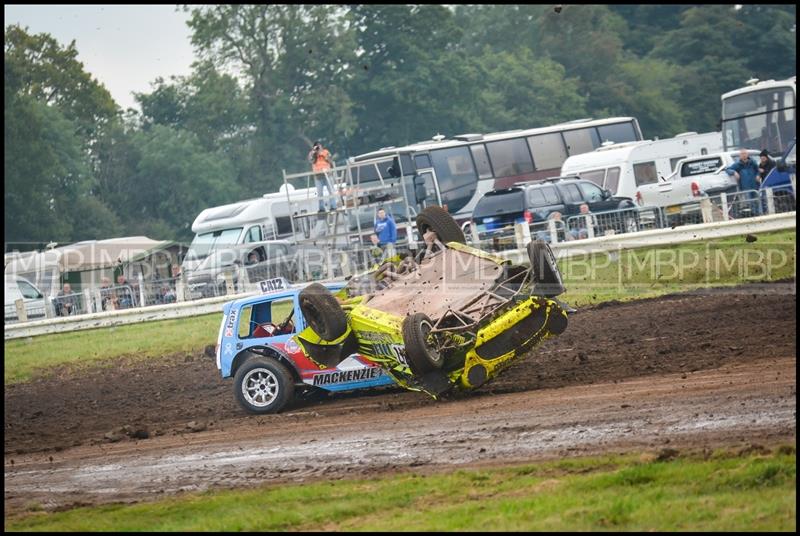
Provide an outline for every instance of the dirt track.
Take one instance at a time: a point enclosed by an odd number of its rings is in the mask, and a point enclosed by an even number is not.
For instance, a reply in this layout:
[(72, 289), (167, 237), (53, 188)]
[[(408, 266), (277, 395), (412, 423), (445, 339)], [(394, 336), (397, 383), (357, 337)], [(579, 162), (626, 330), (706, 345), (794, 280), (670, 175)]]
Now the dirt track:
[(281, 415), (254, 417), (244, 414), (233, 401), (231, 381), (221, 381), (212, 360), (204, 356), (176, 356), (39, 380), (5, 389), (5, 503), (14, 509), (33, 499), (48, 507), (153, 497), (153, 493), (322, 477), (340, 477), (411, 468), (428, 469), (456, 463), (498, 463), (558, 455), (645, 447), (702, 446), (793, 440), (795, 436), (796, 386), (796, 301), (793, 285), (765, 287), (756, 292), (685, 295), (586, 309), (572, 316), (567, 332), (538, 349), (491, 384), (474, 393), (435, 403), (422, 394), (394, 390), (302, 401)]

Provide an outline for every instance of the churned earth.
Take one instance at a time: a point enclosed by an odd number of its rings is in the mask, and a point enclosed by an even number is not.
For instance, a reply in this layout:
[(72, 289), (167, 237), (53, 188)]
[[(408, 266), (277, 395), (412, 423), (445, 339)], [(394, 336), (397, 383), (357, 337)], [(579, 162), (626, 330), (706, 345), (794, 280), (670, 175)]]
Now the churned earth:
[(769, 444), (796, 439), (796, 296), (793, 282), (676, 295), (625, 303), (610, 303), (584, 309), (571, 316), (567, 332), (546, 342), (491, 383), (474, 392), (435, 401), (423, 394), (395, 389), (307, 398), (277, 415), (253, 416), (244, 413), (234, 401), (231, 380), (221, 380), (212, 358), (202, 355), (171, 355), (158, 360), (116, 360), (113, 365), (75, 371), (65, 368), (30, 382), (5, 387), (5, 506), (12, 511), (34, 501), (48, 509), (107, 502), (148, 500), (169, 493), (287, 481), (358, 476), (406, 470), (433, 471), (460, 465), (491, 465), (590, 453)]

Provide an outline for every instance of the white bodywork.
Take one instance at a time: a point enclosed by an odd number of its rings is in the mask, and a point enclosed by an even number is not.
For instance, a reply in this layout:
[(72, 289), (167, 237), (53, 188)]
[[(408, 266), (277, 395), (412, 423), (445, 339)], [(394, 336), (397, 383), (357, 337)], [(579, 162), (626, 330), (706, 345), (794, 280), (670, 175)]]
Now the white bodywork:
[(4, 319), (7, 321), (18, 319), (15, 301), (22, 299), (28, 319), (40, 318), (45, 316), (45, 298), (39, 289), (24, 277), (12, 275), (5, 275), (4, 280)]
[[(680, 162), (675, 172), (664, 180), (657, 183), (639, 186), (637, 199), (641, 205), (648, 206), (667, 207), (676, 213), (680, 211), (673, 208), (678, 205), (696, 201), (703, 195), (716, 195), (722, 192), (730, 192), (736, 189), (737, 184), (734, 178), (729, 176), (724, 170), (738, 159), (738, 152), (722, 152), (686, 159)], [(751, 157), (757, 161), (759, 157), (758, 151), (749, 151)], [(692, 184), (697, 185), (693, 189)]]
[[(722, 138), (720, 132), (702, 133), (685, 133), (672, 138), (660, 140), (648, 140), (608, 145), (590, 152), (570, 157), (562, 164), (561, 176), (576, 175), (597, 182), (600, 186), (609, 190), (617, 197), (635, 198), (638, 186), (634, 167), (652, 162), (655, 166), (656, 175), (651, 182), (657, 182), (658, 178), (670, 176), (678, 160), (691, 156), (722, 152)], [(611, 183), (610, 178), (614, 168), (618, 168), (619, 178), (616, 187)]]

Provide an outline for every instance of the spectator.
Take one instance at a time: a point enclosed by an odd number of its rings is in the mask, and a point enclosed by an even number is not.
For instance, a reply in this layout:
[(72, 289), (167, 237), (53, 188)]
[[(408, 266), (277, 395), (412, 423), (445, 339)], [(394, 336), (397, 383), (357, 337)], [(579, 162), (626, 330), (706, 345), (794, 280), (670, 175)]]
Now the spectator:
[(161, 288), (159, 295), (159, 301), (162, 303), (175, 303), (177, 300), (177, 295), (174, 289), (169, 286), (170, 285), (165, 284)]
[(566, 240), (575, 239), (584, 239), (589, 237), (587, 225), (587, 220), (586, 216), (588, 215), (589, 224), (592, 226), (593, 234), (597, 229), (597, 217), (591, 213), (589, 205), (585, 203), (580, 205), (579, 209), (581, 218), (578, 218), (578, 228), (570, 230)]
[(761, 209), (758, 192), (759, 184), (759, 168), (757, 163), (750, 157), (747, 149), (740, 149), (739, 154), (739, 159), (726, 169), (726, 173), (736, 179), (739, 191), (744, 192), (743, 196), (753, 215), (760, 215)]
[(377, 247), (381, 248), (385, 253), (385, 257), (392, 257), (395, 253), (395, 244), (397, 240), (397, 229), (396, 224), (392, 217), (388, 215), (385, 209), (382, 207), (378, 209), (374, 223), (374, 229), (375, 233), (371, 236), (372, 243)]
[(328, 171), (332, 168), (332, 159), (329, 151), (323, 147), (320, 141), (316, 141), (308, 155), (308, 159), (311, 164), (317, 193), (319, 200), (319, 212), (326, 212), (326, 204), (323, 199), (324, 193), (324, 189), (327, 188), (328, 194), (331, 198), (330, 206), (332, 211), (336, 209), (336, 204), (335, 193), (331, 183), (331, 178)]
[(111, 280), (107, 277), (101, 278), (100, 292), (101, 309), (104, 311), (111, 309), (115, 309), (116, 307), (114, 294), (111, 288)]
[(55, 312), (56, 316), (66, 316), (74, 314), (77, 312), (77, 295), (72, 292), (71, 285), (68, 283), (64, 283), (62, 290), (58, 292), (55, 302)]
[[(561, 239), (571, 240), (575, 238), (572, 234), (568, 233), (564, 236), (565, 225), (560, 211), (553, 211), (547, 218), (548, 222), (553, 220), (555, 227), (557, 236)], [(534, 233), (534, 239), (549, 242), (553, 242), (550, 231), (550, 224), (547, 222), (545, 228)]]
[(134, 286), (128, 282), (126, 277), (121, 273), (117, 278), (117, 287), (115, 290), (116, 304), (119, 309), (131, 308), (135, 305)]
[(768, 150), (765, 149), (760, 152), (760, 160), (758, 168), (758, 180), (759, 186), (762, 184), (769, 174), (772, 169), (774, 168), (775, 164), (770, 157)]

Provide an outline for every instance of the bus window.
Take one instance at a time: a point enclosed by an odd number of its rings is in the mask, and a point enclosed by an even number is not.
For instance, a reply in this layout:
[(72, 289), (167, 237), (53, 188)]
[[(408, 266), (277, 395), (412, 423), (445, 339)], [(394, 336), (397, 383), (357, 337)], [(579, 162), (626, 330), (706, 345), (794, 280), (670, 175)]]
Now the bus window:
[(483, 144), (469, 146), (475, 163), (475, 164), (479, 179), (491, 178), (493, 175), (486, 149)]
[(618, 167), (608, 168), (605, 181), (605, 189), (609, 190), (612, 194), (616, 194), (618, 186), (620, 174), (620, 168)]
[(554, 169), (560, 168), (567, 156), (567, 151), (560, 133), (550, 133), (527, 138), (530, 149), (533, 156), (535, 165), (537, 170)]
[(635, 181), (637, 186), (654, 183), (657, 182), (657, 174), (655, 162), (649, 162), (634, 164), (633, 166)]
[(600, 142), (596, 131), (593, 127), (567, 131), (563, 132), (564, 138), (566, 142), (568, 151), (570, 156), (591, 151), (600, 146)]
[(495, 172), (495, 177), (514, 176), (532, 172), (534, 169), (529, 150), (524, 139), (520, 138), (512, 139), (488, 143), (486, 143), (492, 166)]
[(589, 180), (599, 186), (602, 186), (605, 174), (604, 168), (599, 170), (595, 170), (583, 172), (579, 172), (579, 176), (583, 179)]
[(476, 189), (477, 176), (468, 147), (456, 147), (431, 151), (431, 158), (438, 182), (442, 204), (447, 206), (451, 213), (458, 211), (468, 203)]
[(598, 126), (599, 137), (601, 142), (610, 141), (617, 143), (629, 142), (638, 140), (635, 129), (632, 123), (628, 122), (610, 125)]
[(414, 155), (414, 162), (417, 169), (423, 169), (432, 167), (430, 159), (427, 154)]
[(369, 182), (378, 181), (380, 177), (379, 176), (375, 164), (367, 164), (356, 167), (352, 171), (352, 179), (355, 184), (363, 184)]

